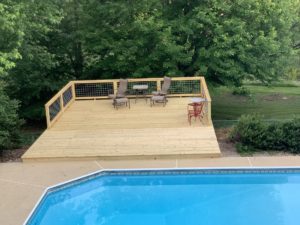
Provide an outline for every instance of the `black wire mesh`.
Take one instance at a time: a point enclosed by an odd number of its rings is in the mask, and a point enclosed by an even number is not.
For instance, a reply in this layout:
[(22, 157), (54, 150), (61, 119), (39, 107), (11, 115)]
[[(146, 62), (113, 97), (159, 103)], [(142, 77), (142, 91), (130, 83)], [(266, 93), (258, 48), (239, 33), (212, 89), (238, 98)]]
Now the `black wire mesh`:
[(72, 100), (73, 96), (72, 90), (72, 86), (70, 86), (63, 94), (63, 103), (64, 107)]
[(136, 94), (136, 90), (133, 89), (133, 86), (136, 85), (148, 85), (148, 89), (147, 90), (146, 89), (144, 93), (148, 95), (152, 94), (153, 91), (157, 91), (157, 82), (155, 81), (130, 81), (128, 84), (128, 94), (130, 95), (134, 95)]
[(113, 94), (113, 83), (111, 82), (107, 83), (81, 83), (75, 84), (75, 89), (76, 97), (97, 97), (108, 96), (109, 94)]
[[(200, 92), (201, 87), (200, 86), (200, 81), (198, 80), (173, 80), (172, 79), (171, 84), (169, 91), (169, 94), (199, 94)], [(162, 81), (162, 83), (161, 86), (163, 83)]]
[(57, 116), (61, 109), (60, 102), (60, 97), (58, 97), (49, 107), (50, 121), (51, 121)]
[[(105, 97), (109, 95), (114, 93), (114, 87), (113, 82), (101, 83), (94, 83), (75, 83), (75, 89), (76, 97)], [(201, 85), (200, 80), (172, 80), (171, 85), (169, 89), (169, 95), (176, 94), (201, 94)], [(148, 85), (148, 89), (144, 91), (146, 95), (151, 95), (153, 91), (157, 91), (157, 81), (129, 81), (128, 84), (128, 88), (127, 95), (135, 95), (136, 91), (133, 88), (134, 85)], [(161, 88), (164, 82), (161, 81)], [(71, 95), (72, 93), (67, 92)], [(118, 84), (119, 87), (119, 81)]]

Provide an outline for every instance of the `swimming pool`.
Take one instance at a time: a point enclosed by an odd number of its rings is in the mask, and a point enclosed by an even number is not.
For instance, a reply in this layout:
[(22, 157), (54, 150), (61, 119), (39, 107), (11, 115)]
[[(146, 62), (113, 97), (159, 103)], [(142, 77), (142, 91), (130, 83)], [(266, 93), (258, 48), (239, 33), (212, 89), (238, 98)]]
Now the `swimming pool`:
[(47, 190), (24, 225), (132, 225), (270, 225), (300, 225), (300, 169), (296, 168), (276, 169), (201, 169), (169, 170), (101, 171), (79, 179), (53, 187)]

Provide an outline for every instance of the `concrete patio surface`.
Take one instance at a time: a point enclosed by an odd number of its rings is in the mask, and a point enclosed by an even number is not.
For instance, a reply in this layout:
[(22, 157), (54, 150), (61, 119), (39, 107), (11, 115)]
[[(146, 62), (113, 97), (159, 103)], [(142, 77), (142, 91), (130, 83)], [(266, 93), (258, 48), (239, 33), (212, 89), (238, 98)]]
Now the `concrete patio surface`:
[(283, 156), (269, 157), (234, 157), (212, 158), (181, 159), (137, 160), (104, 160), (82, 161), (33, 162), (22, 163), (18, 162), (12, 163), (0, 163), (0, 224), (7, 225), (21, 225), (25, 220), (45, 189), (49, 186), (99, 170), (104, 169), (111, 169), (116, 168), (120, 169), (137, 168), (173, 168), (196, 167), (281, 167), (300, 166), (300, 156)]

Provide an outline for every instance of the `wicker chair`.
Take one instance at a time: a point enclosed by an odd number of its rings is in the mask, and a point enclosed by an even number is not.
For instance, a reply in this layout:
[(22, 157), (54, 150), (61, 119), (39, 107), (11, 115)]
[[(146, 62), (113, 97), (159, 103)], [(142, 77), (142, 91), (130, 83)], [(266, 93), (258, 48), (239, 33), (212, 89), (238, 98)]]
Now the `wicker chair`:
[(155, 96), (160, 95), (167, 95), (170, 87), (171, 85), (171, 79), (170, 77), (166, 77), (165, 75), (164, 80), (162, 87), (160, 91), (155, 91), (151, 93)]
[(164, 107), (168, 101), (167, 98), (168, 91), (171, 85), (171, 78), (165, 76), (164, 79), (164, 81), (162, 87), (160, 91), (156, 91), (152, 92), (152, 96), (153, 95), (150, 100), (150, 104), (151, 108), (155, 103), (162, 103)]
[(126, 97), (126, 93), (128, 88), (128, 80), (126, 79), (120, 79), (119, 82), (119, 86), (117, 91), (116, 94), (112, 94), (108, 95), (110, 99), (122, 98)]

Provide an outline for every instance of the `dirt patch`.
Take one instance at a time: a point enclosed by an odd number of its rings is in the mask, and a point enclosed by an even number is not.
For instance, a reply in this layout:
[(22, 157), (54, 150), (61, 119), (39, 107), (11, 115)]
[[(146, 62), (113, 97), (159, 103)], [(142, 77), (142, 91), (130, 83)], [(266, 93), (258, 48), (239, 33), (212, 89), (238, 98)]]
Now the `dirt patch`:
[(6, 150), (2, 151), (2, 153), (0, 157), (0, 162), (20, 162), (21, 160), (21, 156), (25, 153), (28, 148), (26, 147), (27, 148), (23, 148), (11, 150)]
[(234, 143), (231, 142), (228, 137), (232, 128), (219, 128), (215, 129), (215, 130), (218, 142), (222, 155), (223, 156), (239, 156), (239, 154), (236, 150)]
[(283, 100), (287, 100), (292, 97), (288, 96), (290, 97), (288, 97), (279, 93), (272, 93), (274, 94), (265, 95), (261, 98), (262, 100), (267, 101), (274, 101)]

